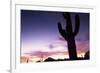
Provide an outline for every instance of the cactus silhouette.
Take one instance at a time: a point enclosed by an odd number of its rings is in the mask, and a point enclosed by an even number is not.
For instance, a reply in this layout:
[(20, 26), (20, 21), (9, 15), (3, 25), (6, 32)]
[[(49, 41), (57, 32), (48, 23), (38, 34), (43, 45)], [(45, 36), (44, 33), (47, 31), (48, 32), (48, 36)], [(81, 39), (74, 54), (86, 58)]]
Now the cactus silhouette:
[(67, 42), (69, 55), (70, 60), (77, 60), (77, 53), (75, 41), (75, 36), (78, 34), (80, 25), (80, 20), (79, 15), (76, 14), (75, 17), (75, 27), (74, 31), (73, 31), (71, 19), (71, 16), (69, 12), (65, 12), (64, 11), (63, 16), (66, 21), (66, 27), (67, 28), (63, 29), (60, 22), (58, 22), (58, 26), (59, 32), (61, 35)]

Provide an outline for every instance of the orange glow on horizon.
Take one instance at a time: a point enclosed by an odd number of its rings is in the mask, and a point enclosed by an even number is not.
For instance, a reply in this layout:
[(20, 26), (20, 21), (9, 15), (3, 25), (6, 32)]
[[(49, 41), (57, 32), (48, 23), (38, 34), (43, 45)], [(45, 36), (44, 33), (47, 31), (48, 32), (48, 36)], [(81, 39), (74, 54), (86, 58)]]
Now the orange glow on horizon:
[[(59, 54), (54, 54), (50, 56), (45, 57), (45, 56), (41, 58), (42, 57), (30, 56), (21, 56), (21, 63), (36, 63), (38, 61), (42, 62), (48, 58), (49, 57), (55, 59), (55, 60), (60, 59), (69, 59), (69, 57), (68, 53), (57, 53)], [(81, 58), (84, 58), (85, 53), (84, 52), (80, 52), (80, 54), (79, 52), (77, 56)]]

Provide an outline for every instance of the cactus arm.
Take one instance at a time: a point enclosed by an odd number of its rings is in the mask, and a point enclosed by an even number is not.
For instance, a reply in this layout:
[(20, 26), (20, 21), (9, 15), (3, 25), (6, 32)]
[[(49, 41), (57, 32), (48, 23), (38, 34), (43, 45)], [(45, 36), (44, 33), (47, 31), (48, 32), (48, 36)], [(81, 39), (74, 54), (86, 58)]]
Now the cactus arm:
[(66, 33), (64, 29), (63, 30), (60, 22), (58, 22), (58, 29), (62, 37), (66, 40), (67, 40), (67, 38)]
[(75, 37), (79, 31), (80, 23), (80, 19), (78, 15), (76, 15), (75, 18), (75, 27), (74, 32), (73, 33)]

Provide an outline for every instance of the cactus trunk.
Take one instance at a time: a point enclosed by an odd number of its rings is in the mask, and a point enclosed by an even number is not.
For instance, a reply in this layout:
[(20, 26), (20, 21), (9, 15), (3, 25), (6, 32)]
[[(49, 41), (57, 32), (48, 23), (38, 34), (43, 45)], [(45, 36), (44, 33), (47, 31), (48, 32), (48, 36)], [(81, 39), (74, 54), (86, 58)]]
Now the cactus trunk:
[(75, 39), (72, 35), (72, 37), (69, 37), (71, 38), (67, 40), (68, 50), (69, 54), (69, 58), (72, 60), (78, 59), (77, 58), (77, 53), (76, 48)]

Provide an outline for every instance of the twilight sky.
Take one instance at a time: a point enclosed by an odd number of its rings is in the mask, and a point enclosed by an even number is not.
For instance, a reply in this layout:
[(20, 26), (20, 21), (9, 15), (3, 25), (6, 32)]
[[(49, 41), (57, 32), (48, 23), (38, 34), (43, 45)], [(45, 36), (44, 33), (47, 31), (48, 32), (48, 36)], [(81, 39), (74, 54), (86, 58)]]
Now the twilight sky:
[[(67, 47), (67, 43), (66, 41), (61, 38), (63, 38), (59, 33), (57, 25), (58, 22), (62, 22), (61, 23), (64, 27), (66, 24), (64, 19), (62, 15), (62, 12), (58, 12), (44, 11), (39, 11), (25, 10), (21, 10), (21, 56), (28, 55), (34, 56), (36, 57), (40, 57), (41, 55), (41, 54), (47, 57), (50, 56), (57, 58), (61, 58), (62, 56), (63, 55), (65, 59), (66, 57), (64, 55), (68, 56)], [(76, 37), (76, 45), (78, 54), (86, 52), (88, 49), (89, 51), (89, 13), (77, 13), (71, 12), (71, 17), (73, 25), (74, 26), (75, 21), (75, 14), (78, 14), (80, 18), (80, 27), (79, 32), (76, 36), (75, 39)], [(74, 28), (73, 26), (73, 30)]]

